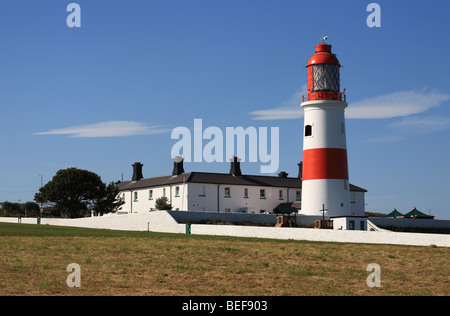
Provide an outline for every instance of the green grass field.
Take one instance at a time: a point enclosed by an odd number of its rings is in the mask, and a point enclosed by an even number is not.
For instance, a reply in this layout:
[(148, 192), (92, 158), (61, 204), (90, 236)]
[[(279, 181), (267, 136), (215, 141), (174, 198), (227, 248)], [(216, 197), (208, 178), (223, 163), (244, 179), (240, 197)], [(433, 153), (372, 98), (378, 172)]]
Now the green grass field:
[[(450, 253), (448, 248), (306, 242), (192, 235), (118, 231), (38, 225), (0, 223), (0, 295), (184, 295), (249, 295), (253, 296), (276, 295), (446, 295), (450, 295)], [(81, 287), (69, 288), (65, 282), (70, 273), (66, 269), (70, 263), (77, 263), (81, 269)], [(370, 273), (365, 270), (370, 263), (377, 263), (381, 268), (381, 287), (367, 287), (366, 280)]]

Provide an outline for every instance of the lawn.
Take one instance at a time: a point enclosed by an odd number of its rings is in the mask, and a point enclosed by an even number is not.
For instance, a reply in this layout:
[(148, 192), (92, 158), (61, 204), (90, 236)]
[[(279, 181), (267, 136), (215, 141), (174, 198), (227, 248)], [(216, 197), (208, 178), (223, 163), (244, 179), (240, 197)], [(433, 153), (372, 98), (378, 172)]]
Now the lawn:
[[(38, 225), (0, 223), (0, 295), (174, 295), (178, 296), (205, 295), (297, 296), (304, 295), (450, 295), (450, 253), (448, 248), (306, 242), (206, 236), (101, 230)], [(381, 286), (370, 288), (365, 281), (370, 273), (365, 270), (370, 263), (377, 263), (381, 269)], [(66, 269), (71, 262), (80, 265), (81, 287), (69, 288), (65, 281), (70, 274)]]

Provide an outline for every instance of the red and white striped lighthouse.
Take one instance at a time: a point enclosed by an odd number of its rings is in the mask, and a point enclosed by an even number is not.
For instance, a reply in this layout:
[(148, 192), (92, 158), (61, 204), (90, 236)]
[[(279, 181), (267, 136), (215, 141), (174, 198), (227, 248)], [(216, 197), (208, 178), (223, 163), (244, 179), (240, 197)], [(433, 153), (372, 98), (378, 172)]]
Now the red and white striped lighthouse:
[(324, 38), (320, 44), (315, 47), (315, 54), (311, 56), (307, 64), (308, 74), (308, 93), (307, 98), (303, 97), (301, 106), (304, 110), (303, 168), (302, 187), (302, 200), (301, 213), (307, 215), (322, 215), (323, 205), (326, 210), (325, 216), (338, 216), (351, 215), (346, 139), (345, 122), (345, 110), (347, 106), (345, 94), (340, 91), (340, 64), (337, 58), (331, 51), (331, 45), (324, 43)]

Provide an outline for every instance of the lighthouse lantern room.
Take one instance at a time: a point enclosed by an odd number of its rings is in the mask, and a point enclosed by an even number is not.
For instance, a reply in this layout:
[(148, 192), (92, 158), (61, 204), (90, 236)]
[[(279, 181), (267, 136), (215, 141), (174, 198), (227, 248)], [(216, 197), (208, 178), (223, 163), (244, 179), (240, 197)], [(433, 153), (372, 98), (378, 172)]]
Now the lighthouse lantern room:
[(323, 215), (324, 208), (326, 211), (325, 216), (346, 216), (351, 215), (346, 139), (345, 120), (345, 109), (347, 105), (345, 94), (340, 91), (340, 64), (336, 56), (331, 52), (331, 46), (323, 41), (315, 47), (315, 52), (309, 60), (307, 65), (308, 73), (308, 95), (304, 96), (301, 106), (304, 110), (303, 166), (302, 189), (302, 200), (301, 213), (307, 215)]

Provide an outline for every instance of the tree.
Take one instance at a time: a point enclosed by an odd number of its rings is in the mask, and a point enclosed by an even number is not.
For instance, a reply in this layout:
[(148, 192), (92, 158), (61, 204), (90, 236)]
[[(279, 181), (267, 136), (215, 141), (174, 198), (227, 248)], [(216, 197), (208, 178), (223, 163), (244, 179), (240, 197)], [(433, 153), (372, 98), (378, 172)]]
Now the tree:
[(168, 198), (166, 197), (161, 197), (157, 199), (156, 198), (155, 205), (156, 209), (159, 210), (170, 210), (172, 209), (172, 205), (168, 202)]
[(119, 190), (115, 183), (111, 182), (108, 186), (104, 186), (104, 188), (98, 193), (100, 193), (95, 202), (94, 209), (93, 209), (97, 214), (101, 215), (110, 213), (114, 213), (125, 203), (123, 199), (119, 196)]
[(3, 207), (4, 215), (10, 217), (15, 216), (20, 216), (24, 215), (29, 217), (32, 216), (39, 216), (40, 212), (40, 209), (38, 204), (33, 202), (27, 202), (23, 204), (4, 201), (2, 209)]
[(27, 202), (23, 205), (23, 209), (25, 213), (26, 211), (27, 216), (40, 216), (40, 208), (38, 204), (34, 202)]
[(56, 208), (65, 216), (71, 218), (83, 217), (87, 213), (88, 209), (92, 209), (96, 200), (103, 194), (105, 185), (97, 174), (89, 171), (75, 168), (60, 169), (49, 183), (40, 188), (39, 192), (35, 194), (35, 202), (42, 203), (53, 202)]
[(20, 212), (20, 204), (18, 203), (16, 203), (5, 201), (2, 206), (5, 215), (8, 216), (18, 216)]

